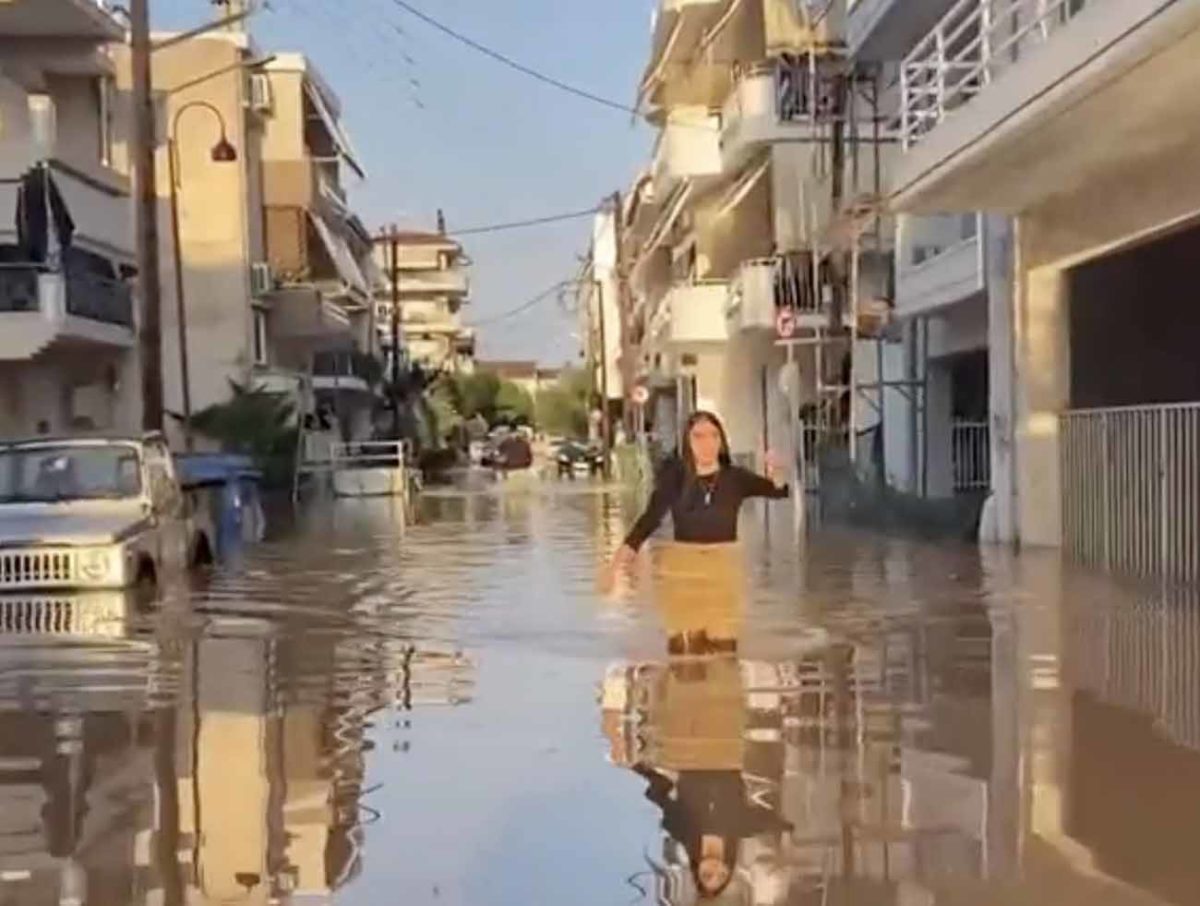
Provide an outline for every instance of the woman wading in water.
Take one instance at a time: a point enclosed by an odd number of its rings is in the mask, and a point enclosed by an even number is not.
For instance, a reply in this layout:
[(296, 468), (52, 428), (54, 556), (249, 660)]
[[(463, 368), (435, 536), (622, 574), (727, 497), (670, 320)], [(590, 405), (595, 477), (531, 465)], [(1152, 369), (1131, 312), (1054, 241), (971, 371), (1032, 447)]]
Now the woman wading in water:
[(718, 418), (710, 412), (696, 411), (685, 426), (682, 455), (672, 459), (659, 472), (650, 502), (631, 530), (610, 565), (609, 582), (617, 571), (631, 566), (641, 546), (670, 512), (676, 544), (663, 547), (657, 573), (661, 583), (661, 600), (672, 654), (701, 654), (736, 651), (743, 597), (741, 558), (737, 543), (737, 521), (742, 502), (749, 498), (784, 499), (790, 494), (787, 486), (778, 482), (773, 460), (768, 456), (766, 478), (732, 464), (725, 432)]

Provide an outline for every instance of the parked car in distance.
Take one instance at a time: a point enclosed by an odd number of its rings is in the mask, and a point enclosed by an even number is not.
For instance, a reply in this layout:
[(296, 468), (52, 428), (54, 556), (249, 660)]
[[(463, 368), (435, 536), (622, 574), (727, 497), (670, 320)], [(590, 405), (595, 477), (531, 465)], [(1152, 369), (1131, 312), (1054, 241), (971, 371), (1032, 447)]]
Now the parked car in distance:
[(101, 437), (97, 438), (39, 439), (0, 445), (0, 592), (36, 590), (85, 590), (135, 588), (148, 592), (174, 574), (213, 559), (211, 527), (199, 524), (203, 517), (193, 518), (190, 504), (179, 484), (171, 454), (160, 434), (140, 438)]
[(581, 475), (595, 476), (601, 474), (603, 470), (603, 453), (599, 449), (592, 445), (574, 441), (566, 441), (559, 446), (554, 454), (557, 465), (557, 473), (560, 478)]

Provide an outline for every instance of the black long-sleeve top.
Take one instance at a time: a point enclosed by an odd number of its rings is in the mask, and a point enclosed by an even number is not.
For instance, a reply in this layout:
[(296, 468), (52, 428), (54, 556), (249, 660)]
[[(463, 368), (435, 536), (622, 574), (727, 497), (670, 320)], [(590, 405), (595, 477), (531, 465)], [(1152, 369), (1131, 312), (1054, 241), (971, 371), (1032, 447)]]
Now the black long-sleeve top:
[(711, 835), (733, 840), (743, 839), (769, 833), (782, 833), (792, 830), (792, 825), (770, 809), (748, 802), (744, 777), (737, 771), (685, 771), (680, 773), (676, 782), (647, 766), (637, 766), (634, 770), (649, 782), (645, 797), (661, 809), (663, 829), (696, 857), (699, 853), (701, 835)]
[(698, 480), (689, 477), (682, 461), (674, 457), (665, 464), (656, 477), (655, 487), (647, 507), (627, 535), (624, 543), (636, 551), (659, 526), (667, 514), (671, 513), (676, 541), (688, 543), (719, 543), (736, 541), (738, 515), (742, 502), (749, 498), (784, 499), (790, 494), (788, 486), (778, 487), (769, 480), (750, 471), (736, 466), (724, 466), (715, 475), (708, 495)]

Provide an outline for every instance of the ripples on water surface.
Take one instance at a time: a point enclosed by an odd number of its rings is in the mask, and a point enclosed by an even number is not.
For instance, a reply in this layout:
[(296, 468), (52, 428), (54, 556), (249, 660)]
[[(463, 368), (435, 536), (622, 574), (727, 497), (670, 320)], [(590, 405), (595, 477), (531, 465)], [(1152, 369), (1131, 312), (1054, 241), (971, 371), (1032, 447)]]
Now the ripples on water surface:
[(314, 512), (201, 590), (171, 595), (155, 613), (139, 618), (124, 598), (3, 602), (0, 621), (0, 905), (79, 903), (617, 904), (695, 901), (694, 860), (731, 875), (721, 902), (765, 904), (1192, 904), (1200, 902), (1200, 707), (1200, 628), (1190, 596), (1142, 594), (1060, 569), (1054, 561), (826, 534), (796, 554), (784, 514), (747, 513), (745, 555), (751, 589), (738, 657), (668, 659), (649, 580), (611, 600), (595, 593), (596, 563), (621, 537), (621, 502), (586, 486), (543, 486), (494, 494), (428, 494), (419, 524), (404, 526), (387, 502), (351, 501)]

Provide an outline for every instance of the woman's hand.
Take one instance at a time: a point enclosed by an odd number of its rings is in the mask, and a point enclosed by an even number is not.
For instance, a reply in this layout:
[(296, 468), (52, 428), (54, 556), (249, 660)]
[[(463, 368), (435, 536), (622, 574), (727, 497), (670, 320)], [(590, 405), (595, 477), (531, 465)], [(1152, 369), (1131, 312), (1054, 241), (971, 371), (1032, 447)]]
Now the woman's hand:
[(632, 566), (638, 553), (628, 545), (622, 545), (616, 552), (601, 572), (600, 581), (600, 588), (603, 594), (609, 594), (616, 586), (618, 575)]

